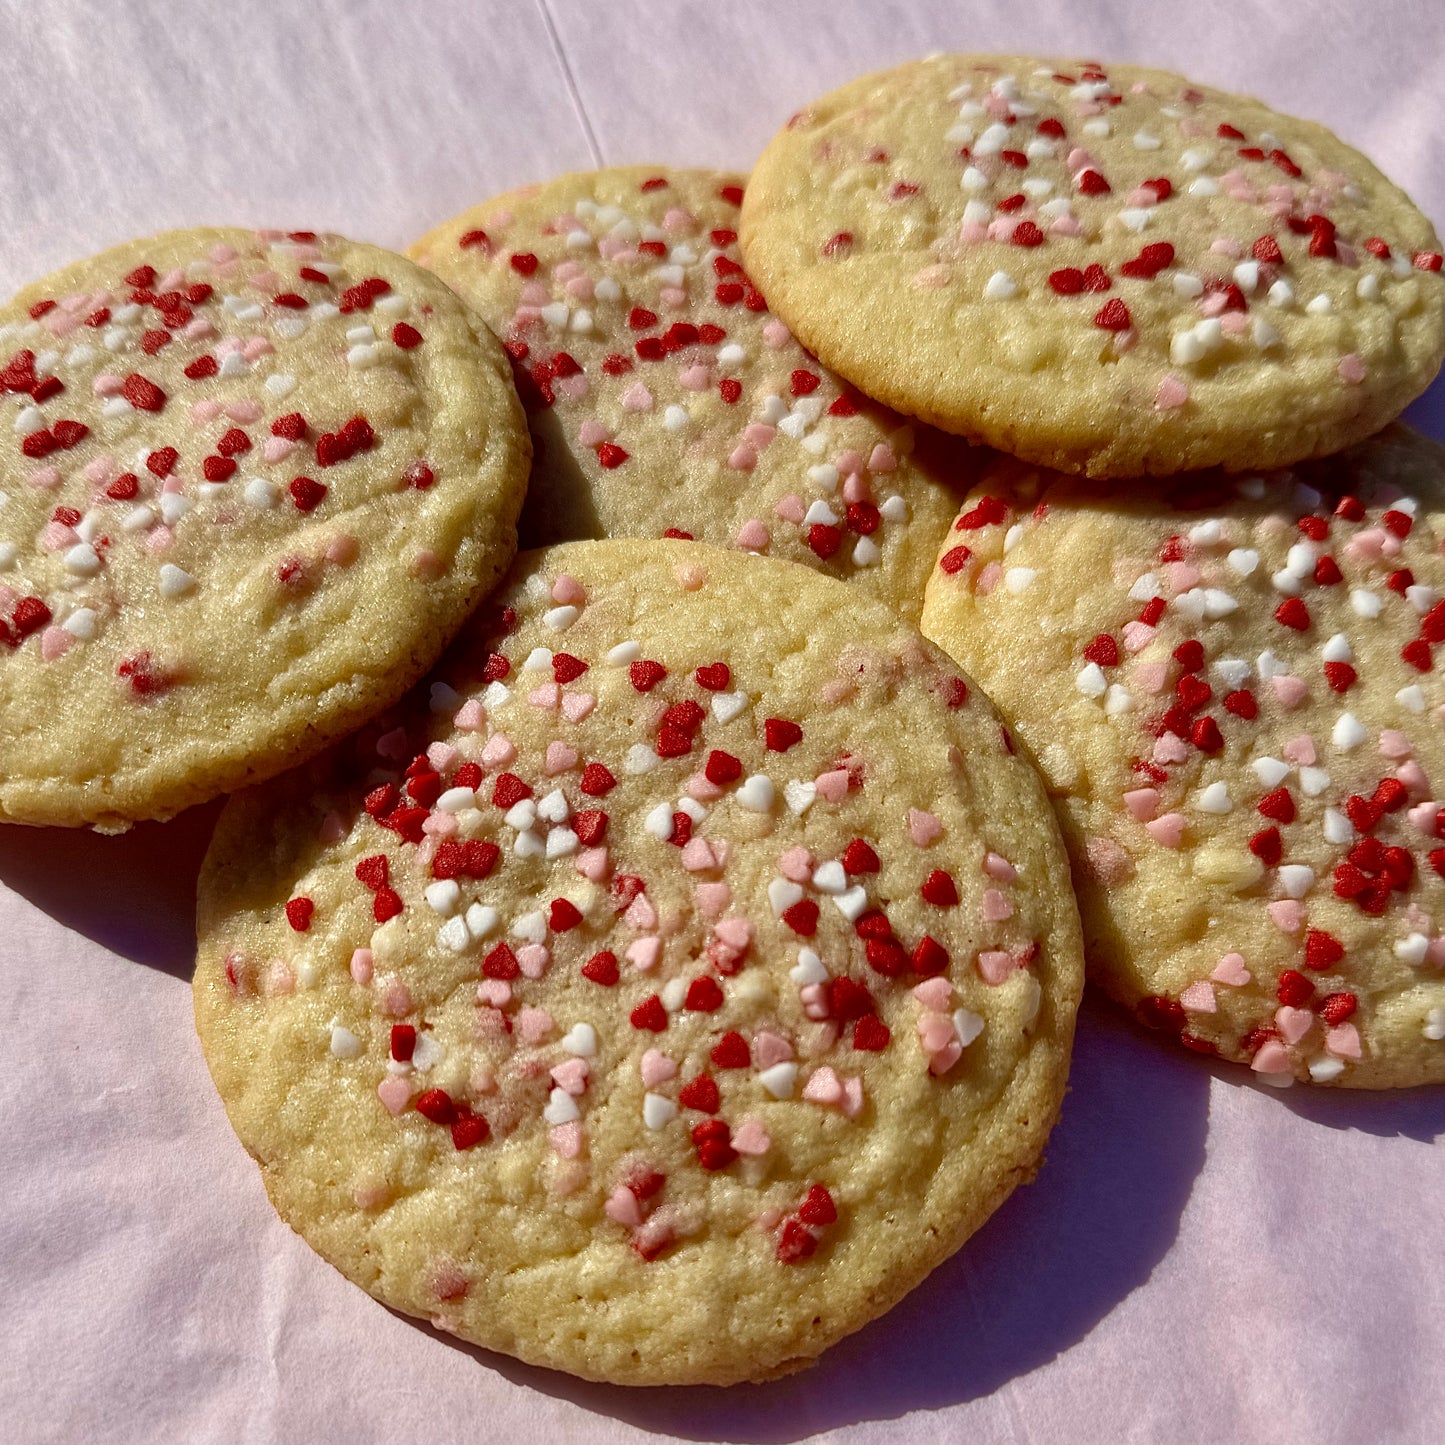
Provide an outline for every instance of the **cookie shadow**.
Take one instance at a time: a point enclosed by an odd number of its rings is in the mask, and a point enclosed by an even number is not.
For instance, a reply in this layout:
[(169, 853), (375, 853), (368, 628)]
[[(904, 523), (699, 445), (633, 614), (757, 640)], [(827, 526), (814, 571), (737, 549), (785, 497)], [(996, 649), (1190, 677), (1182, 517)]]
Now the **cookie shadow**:
[[(1311, 1123), (1336, 1130), (1365, 1132), (1381, 1137), (1404, 1137), (1428, 1143), (1445, 1134), (1445, 1088), (1435, 1084), (1408, 1089), (1379, 1091), (1293, 1087), (1276, 1093), (1283, 1104)], [(1236, 1070), (1221, 1070), (1219, 1077), (1238, 1087), (1252, 1087), (1234, 1077)]]
[(960, 1252), (890, 1313), (828, 1351), (815, 1368), (763, 1385), (633, 1389), (578, 1381), (439, 1337), (510, 1380), (657, 1434), (702, 1441), (787, 1442), (846, 1426), (975, 1400), (1042, 1366), (1084, 1338), (1105, 1315), (1145, 1282), (1177, 1236), (1181, 1216), (1204, 1160), (1211, 1069), (1144, 1036), (1106, 1002), (1090, 999), (1081, 1011), (1070, 1093), (1036, 1182), (1018, 1191)]
[(0, 825), (0, 882), (63, 925), (120, 956), (188, 981), (195, 962), (195, 900), (197, 876), (223, 800), (188, 810), (166, 823), (141, 823), (122, 835), (102, 836), (87, 830)]
[(1445, 444), (1445, 371), (1436, 376), (1429, 387), (1405, 409), (1400, 419), (1413, 426), (1423, 434)]

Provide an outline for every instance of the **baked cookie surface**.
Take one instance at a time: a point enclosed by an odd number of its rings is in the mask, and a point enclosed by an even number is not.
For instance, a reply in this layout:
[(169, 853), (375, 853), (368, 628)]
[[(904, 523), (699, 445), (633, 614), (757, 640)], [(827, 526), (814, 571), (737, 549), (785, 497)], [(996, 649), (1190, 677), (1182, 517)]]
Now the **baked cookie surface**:
[(1061, 1102), (1083, 963), (1065, 855), (1037, 774), (1011, 751), (994, 710), (938, 652), (882, 604), (797, 566), (680, 542), (576, 543), (522, 556), (505, 588), (407, 703), (309, 767), (235, 797), (222, 815), (200, 882), (195, 1020), (219, 1094), (279, 1213), (325, 1258), (380, 1300), (479, 1344), (590, 1378), (626, 1383), (729, 1382), (786, 1373), (885, 1310), (954, 1250), (1032, 1172)]
[(1165, 475), (1219, 464), (1235, 470), (1277, 466), (1335, 451), (1380, 429), (1431, 381), (1445, 353), (1445, 294), (1439, 241), (1426, 218), (1371, 163), (1320, 126), (1156, 70), (1005, 56), (940, 56), (855, 81), (800, 111), (768, 146), (750, 179), (740, 229), (748, 269), (801, 341), (861, 389), (900, 410), (1038, 463), (1097, 476)]
[(930, 581), (923, 627), (995, 696), (1045, 772), (1073, 860), (1092, 978), (1151, 1024), (1200, 1052), (1248, 1063), (1270, 1083), (1304, 1080), (1370, 1089), (1445, 1079), (1445, 941), (1442, 937), (1442, 673), (1445, 450), (1399, 425), (1338, 457), (1267, 477), (1194, 476), (1140, 485), (1128, 494), (1005, 459), (969, 501)]
[(967, 448), (936, 435), (920, 440), (910, 422), (856, 394), (800, 347), (743, 271), (735, 237), (743, 179), (725, 172), (628, 167), (568, 175), (476, 206), (415, 243), (408, 252), (448, 282), (502, 338), (514, 359), (538, 447), (532, 483), (521, 524), (523, 546), (593, 537), (659, 537), (676, 534), (795, 561), (867, 588), (916, 621), (929, 568), (961, 495)]
[(70, 266), (24, 289), (0, 315), (0, 669), (0, 820), (119, 828), (138, 818), (161, 817), (298, 762), (395, 700), (437, 657), (479, 595), (502, 575), (512, 555), (530, 452), (524, 417), (498, 344), (438, 280), (396, 255), (331, 236), (204, 229), (140, 239)]

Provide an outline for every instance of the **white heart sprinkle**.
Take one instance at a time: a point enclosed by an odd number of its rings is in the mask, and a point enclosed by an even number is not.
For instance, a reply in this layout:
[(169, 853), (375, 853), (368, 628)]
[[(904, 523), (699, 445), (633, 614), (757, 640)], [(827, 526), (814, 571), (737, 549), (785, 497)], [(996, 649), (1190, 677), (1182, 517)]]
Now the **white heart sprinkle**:
[(561, 1040), (562, 1047), (572, 1055), (589, 1058), (595, 1057), (597, 1050), (597, 1035), (592, 1025), (583, 1022), (575, 1024)]
[(449, 917), (456, 912), (460, 902), (460, 890), (458, 885), (453, 879), (435, 881), (426, 887), (424, 895), (429, 906), (436, 912), (445, 917)]
[(471, 938), (465, 919), (458, 916), (450, 919), (438, 930), (437, 939), (441, 947), (453, 953), (463, 953), (469, 945)]
[(785, 784), (784, 789), (785, 802), (792, 813), (798, 816), (803, 815), (816, 799), (816, 786), (812, 781), (792, 780)]
[(813, 950), (804, 948), (799, 951), (797, 964), (790, 972), (790, 977), (799, 987), (826, 982), (830, 976), (818, 955)]
[(582, 1117), (573, 1097), (564, 1089), (558, 1087), (552, 1089), (547, 1106), (543, 1109), (543, 1116), (546, 1123), (555, 1126), (577, 1121)]
[(748, 777), (734, 795), (740, 805), (752, 811), (763, 813), (771, 810), (774, 799), (774, 789), (771, 779), (763, 774), (755, 774)]
[(773, 1097), (780, 1099), (791, 1097), (794, 1090), (798, 1068), (797, 1064), (789, 1061), (782, 1061), (759, 1073), (758, 1080)]
[(801, 885), (782, 877), (775, 877), (768, 886), (768, 898), (775, 914), (780, 916), (789, 908), (804, 898), (804, 891)]
[(952, 1017), (956, 1034), (961, 1045), (967, 1047), (980, 1036), (985, 1026), (985, 1021), (981, 1016), (966, 1009), (961, 1008), (953, 1012)]
[(653, 1093), (645, 1093), (643, 1103), (643, 1117), (646, 1127), (651, 1130), (659, 1130), (677, 1117), (678, 1109), (676, 1104), (665, 1096)]
[(716, 719), (721, 723), (726, 723), (738, 716), (749, 704), (748, 694), (741, 692), (733, 693), (718, 693), (713, 696), (710, 707)]

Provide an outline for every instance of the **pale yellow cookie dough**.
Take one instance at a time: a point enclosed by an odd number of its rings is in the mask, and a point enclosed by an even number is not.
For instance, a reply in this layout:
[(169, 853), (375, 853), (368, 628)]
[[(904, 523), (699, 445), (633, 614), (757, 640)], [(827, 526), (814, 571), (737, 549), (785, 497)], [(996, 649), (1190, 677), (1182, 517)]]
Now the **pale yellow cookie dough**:
[(1336, 458), (1264, 477), (1187, 476), (1119, 491), (1002, 459), (969, 500), (929, 585), (923, 628), (989, 689), (1044, 771), (1071, 851), (1092, 977), (1149, 1023), (1201, 1052), (1251, 1064), (1263, 1080), (1384, 1089), (1445, 1079), (1445, 940), (1442, 936), (1442, 568), (1444, 451), (1400, 425)]
[(1041, 464), (1107, 477), (1276, 466), (1330, 453), (1381, 428), (1430, 382), (1445, 355), (1445, 293), (1439, 241), (1427, 219), (1368, 161), (1321, 126), (1153, 69), (1016, 56), (943, 55), (854, 81), (798, 112), (766, 148), (749, 183), (740, 236), (748, 269), (801, 341), (860, 389), (908, 413)]
[(413, 244), (409, 254), (438, 272), (503, 339), (515, 360), (537, 445), (533, 480), (520, 525), (524, 546), (590, 537), (659, 537), (671, 529), (701, 541), (779, 556), (862, 586), (916, 621), (929, 567), (966, 484), (967, 449), (859, 397), (801, 348), (767, 306), (741, 267), (735, 232), (743, 178), (723, 172), (633, 166), (564, 176), (477, 205)]
[(1060, 1105), (1082, 977), (1082, 951), (1066, 858), (1039, 779), (1014, 751), (992, 707), (936, 649), (879, 602), (798, 566), (687, 543), (582, 542), (523, 556), (503, 594), (469, 625), (428, 684), (329, 758), (231, 800), (200, 879), (196, 1027), (226, 1110), (279, 1212), (322, 1256), (380, 1300), (476, 1343), (593, 1379), (632, 1384), (730, 1382), (787, 1373), (891, 1306), (955, 1249), (1034, 1169)]
[(397, 699), (434, 658), (512, 557), (531, 446), (501, 347), (442, 284), (401, 257), (335, 237), (204, 229), (134, 241), (31, 284), (0, 310), (0, 821), (122, 828), (135, 819), (161, 817), (297, 763)]

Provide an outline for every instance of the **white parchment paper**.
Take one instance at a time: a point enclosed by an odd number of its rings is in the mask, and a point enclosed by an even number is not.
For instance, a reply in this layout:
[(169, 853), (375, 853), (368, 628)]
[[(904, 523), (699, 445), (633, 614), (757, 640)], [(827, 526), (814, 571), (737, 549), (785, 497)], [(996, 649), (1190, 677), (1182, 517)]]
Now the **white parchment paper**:
[[(1445, 1434), (1445, 1104), (1439, 1090), (1389, 1097), (1265, 1091), (1144, 1037), (1100, 1003), (1083, 1011), (1071, 1095), (1043, 1168), (954, 1260), (887, 1317), (838, 1347), (813, 1371), (761, 1388), (632, 1391), (584, 1384), (465, 1348), (382, 1308), (323, 1264), (275, 1217), (210, 1085), (190, 1023), (192, 889), (215, 807), (114, 839), (3, 827), (0, 842), (0, 1441), (620, 1441), (1093, 1442), (1438, 1442)], [(1051, 51), (1158, 63), (1328, 122), (1445, 221), (1445, 11), (1436, 0), (1160, 3), (1156, 0), (1060, 0), (676, 4), (563, 0), (112, 3), (0, 1), (0, 294), (69, 259), (165, 226), (217, 222), (329, 228), (394, 247), (485, 195), (570, 168), (645, 160), (746, 166), (793, 108), (854, 74), (935, 49)], [(1412, 414), (1441, 436), (1439, 386)]]

